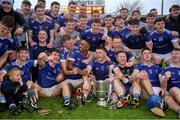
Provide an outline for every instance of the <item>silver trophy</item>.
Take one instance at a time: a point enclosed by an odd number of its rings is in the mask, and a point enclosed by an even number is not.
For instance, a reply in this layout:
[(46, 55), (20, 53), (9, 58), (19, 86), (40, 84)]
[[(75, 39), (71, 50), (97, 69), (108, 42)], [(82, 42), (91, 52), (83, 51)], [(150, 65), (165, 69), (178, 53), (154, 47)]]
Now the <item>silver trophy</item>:
[(107, 100), (106, 102), (107, 96), (107, 86), (105, 80), (100, 80), (96, 81), (96, 96), (98, 99), (98, 100), (97, 104), (101, 106), (106, 106), (107, 104)]

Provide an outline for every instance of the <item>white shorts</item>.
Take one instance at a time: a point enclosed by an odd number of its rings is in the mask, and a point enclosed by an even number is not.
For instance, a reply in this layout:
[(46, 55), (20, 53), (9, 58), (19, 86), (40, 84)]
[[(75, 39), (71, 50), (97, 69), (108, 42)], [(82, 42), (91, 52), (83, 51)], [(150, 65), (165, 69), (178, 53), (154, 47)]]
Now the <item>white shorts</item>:
[(47, 97), (51, 97), (54, 89), (57, 85), (54, 86), (50, 88), (43, 88), (45, 92), (45, 94)]
[(71, 84), (72, 84), (74, 88), (75, 88), (82, 83), (83, 83), (83, 79), (77, 79), (75, 80), (69, 79), (64, 80), (66, 81)]
[(158, 59), (166, 61), (170, 59), (171, 57), (171, 53), (163, 54), (159, 54), (153, 53), (154, 57)]
[(153, 87), (153, 91), (155, 95), (159, 96), (159, 94), (161, 90), (161, 88), (159, 87)]

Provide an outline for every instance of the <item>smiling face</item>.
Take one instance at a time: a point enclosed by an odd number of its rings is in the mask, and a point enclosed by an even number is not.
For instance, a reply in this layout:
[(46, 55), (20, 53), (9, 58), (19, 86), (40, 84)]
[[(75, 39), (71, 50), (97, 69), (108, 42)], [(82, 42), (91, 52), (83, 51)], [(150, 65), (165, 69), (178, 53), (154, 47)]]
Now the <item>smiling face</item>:
[(22, 4), (21, 7), (21, 8), (23, 12), (23, 13), (27, 14), (30, 13), (31, 9), (31, 6), (26, 4)]
[(57, 64), (60, 57), (59, 52), (54, 52), (56, 51), (52, 52), (50, 55), (51, 59), (51, 63), (52, 62), (55, 64)]
[(40, 7), (38, 7), (35, 12), (37, 16), (38, 19), (44, 19), (45, 12), (44, 8)]
[(51, 6), (50, 10), (54, 15), (58, 15), (60, 8), (60, 6), (56, 4), (52, 5), (54, 6)]
[(126, 54), (122, 52), (123, 53), (118, 53), (117, 55), (117, 59), (120, 65), (125, 65), (127, 61), (127, 58)]
[(130, 25), (130, 29), (133, 35), (138, 35), (140, 30), (140, 26), (138, 25)]
[(103, 62), (104, 61), (106, 56), (106, 52), (102, 49), (96, 49), (96, 58), (98, 62)]
[(28, 51), (24, 50), (20, 50), (18, 53), (18, 59), (21, 61), (26, 61), (28, 58)]
[(13, 6), (8, 2), (2, 2), (2, 5), (1, 5), (3, 9), (6, 13), (9, 13), (13, 8)]
[(75, 15), (76, 12), (76, 8), (78, 6), (74, 4), (70, 4), (68, 7), (69, 14), (71, 15)]
[(111, 27), (113, 22), (113, 18), (112, 17), (108, 17), (104, 19), (105, 26), (107, 27)]
[(47, 31), (42, 30), (40, 32), (39, 30), (38, 36), (39, 42), (43, 42), (47, 40), (48, 36), (46, 32)]

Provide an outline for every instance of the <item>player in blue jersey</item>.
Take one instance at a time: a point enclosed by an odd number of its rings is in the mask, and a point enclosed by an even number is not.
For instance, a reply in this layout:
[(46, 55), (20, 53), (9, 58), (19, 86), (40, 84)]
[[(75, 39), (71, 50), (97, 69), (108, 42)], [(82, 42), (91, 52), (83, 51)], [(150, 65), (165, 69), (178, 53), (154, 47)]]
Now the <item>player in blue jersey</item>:
[(150, 34), (155, 31), (154, 22), (156, 18), (154, 14), (153, 13), (149, 13), (148, 15), (147, 13), (146, 20), (147, 25), (146, 23), (145, 27), (149, 34)]
[(130, 22), (130, 28), (131, 32), (126, 35), (124, 40), (123, 41), (124, 44), (135, 53), (140, 53), (142, 49), (142, 48), (146, 47), (151, 48), (151, 44), (152, 45), (148, 34), (147, 32), (145, 33), (141, 33), (140, 30), (140, 25), (139, 20), (135, 19), (132, 19)]
[(92, 28), (85, 31), (80, 34), (80, 38), (83, 39), (87, 40), (91, 45), (90, 50), (90, 51), (94, 52), (98, 46), (104, 45), (106, 44), (110, 44), (111, 42), (111, 41), (108, 36), (107, 33), (107, 31), (104, 31), (100, 30), (101, 24), (101, 23), (99, 19), (95, 19), (95, 21), (94, 19), (91, 26)]
[(77, 24), (75, 29), (76, 29), (77, 32), (81, 33), (86, 30), (90, 28), (88, 27), (87, 22), (88, 18), (86, 14), (79, 14), (79, 20)]
[(108, 56), (111, 60), (113, 62), (118, 63), (117, 58), (117, 53), (121, 51), (125, 52), (127, 56), (128, 61), (127, 65), (132, 66), (135, 64), (134, 57), (132, 53), (131, 53), (129, 48), (128, 48), (122, 44), (122, 39), (118, 36), (117, 35), (113, 37), (112, 40), (112, 46), (111, 44), (107, 45), (106, 46), (106, 51)]
[(76, 21), (75, 16), (77, 4), (73, 1), (70, 1), (68, 4), (68, 11), (65, 13), (60, 14), (58, 21), (59, 28), (60, 27), (65, 27), (68, 19), (74, 19), (72, 20)]
[(45, 16), (45, 12), (44, 8), (40, 5), (36, 5), (35, 8), (35, 12), (37, 16), (36, 19), (35, 19), (31, 21), (30, 21), (29, 25), (30, 27), (28, 32), (29, 42), (31, 46), (33, 46), (37, 44), (38, 42), (38, 35), (39, 31), (43, 29), (44, 30), (48, 33), (47, 45), (50, 49), (51, 48), (53, 47), (54, 37), (54, 22), (52, 20), (48, 20)]
[(87, 64), (86, 65), (85, 60), (89, 57), (89, 53), (90, 43), (89, 44), (86, 40), (82, 40), (80, 43), (80, 48), (79, 50), (75, 50), (75, 48), (69, 55), (67, 61), (66, 75), (65, 77), (66, 81), (72, 85), (75, 89), (79, 88), (83, 88), (82, 92), (87, 95), (85, 92), (85, 90), (90, 89), (86, 84), (88, 83), (87, 79), (84, 79), (84, 76), (86, 76), (86, 72), (83, 70), (86, 68)]
[(114, 19), (113, 19), (112, 15), (109, 14), (104, 17), (104, 22), (103, 20), (104, 23), (103, 25), (105, 30), (106, 28), (109, 36), (109, 32), (115, 31), (114, 30), (114, 28), (115, 28), (113, 24)]
[[(161, 84), (162, 94), (164, 97), (165, 101), (169, 106), (169, 108), (178, 113), (178, 118), (180, 118), (180, 60), (179, 62), (180, 58), (180, 49), (176, 49), (176, 48), (172, 50), (171, 55), (171, 64), (163, 70), (161, 74), (160, 75), (160, 80)], [(169, 94), (166, 93), (166, 91), (169, 91)]]
[(56, 1), (55, 1), (51, 3), (50, 7), (50, 11), (49, 11), (46, 13), (45, 14), (51, 18), (54, 22), (55, 26), (55, 32), (56, 34), (59, 27), (58, 22), (59, 17), (60, 3)]
[[(118, 55), (117, 56), (118, 66), (121, 71), (123, 75), (122, 84), (125, 89), (124, 90), (124, 95), (127, 95), (127, 102), (133, 106), (134, 107), (135, 107), (139, 106), (140, 102), (141, 88), (138, 81), (131, 81), (131, 74), (133, 73), (134, 67), (135, 66), (127, 66), (128, 62), (127, 56), (125, 52), (120, 52), (116, 54)], [(131, 96), (133, 97), (131, 101)]]
[[(106, 57), (106, 53), (105, 48), (101, 47), (98, 47), (96, 50), (96, 59), (90, 62), (90, 64), (86, 67), (89, 75), (92, 70), (92, 75), (94, 76), (96, 81), (101, 81), (99, 80), (105, 81), (108, 87), (111, 84), (115, 87), (113, 88), (115, 93), (118, 97), (118, 101), (119, 105), (118, 107), (123, 107), (125, 104), (125, 100), (124, 91), (121, 85), (119, 84), (121, 84), (120, 80), (122, 80), (122, 74), (117, 66), (115, 66), (112, 62), (108, 61), (107, 61)], [(112, 74), (114, 73), (115, 75)], [(110, 94), (112, 94), (111, 92)]]
[[(160, 84), (158, 74), (159, 76), (159, 73), (163, 70), (160, 67), (152, 63), (152, 53), (150, 49), (148, 48), (144, 48), (142, 51), (142, 61), (144, 61), (140, 64), (137, 64), (134, 70), (134, 74), (139, 74), (144, 75), (142, 74), (147, 74), (146, 78), (147, 77), (145, 80), (141, 80), (140, 83), (142, 82), (143, 83), (144, 81), (148, 81), (146, 82), (149, 83), (149, 81), (151, 85), (149, 86), (147, 87), (151, 87), (152, 84), (152, 86), (154, 94), (159, 95), (161, 89), (160, 88)], [(149, 94), (144, 86), (143, 85), (142, 89), (145, 89), (148, 94), (149, 96)], [(143, 94), (145, 94), (144, 92)]]
[(177, 38), (173, 36), (171, 31), (164, 29), (165, 27), (165, 23), (163, 19), (161, 18), (157, 18), (155, 21), (155, 25), (156, 31), (154, 32), (150, 35), (150, 39), (152, 40), (153, 46), (152, 51), (154, 54), (155, 58), (160, 59), (158, 60), (163, 60), (167, 63), (169, 64), (170, 56), (170, 54), (173, 48), (180, 48), (178, 41), (178, 38)]
[(117, 35), (121, 37), (123, 39), (125, 39), (125, 37), (129, 32), (130, 34), (130, 29), (125, 26), (125, 21), (121, 16), (117, 16), (115, 19), (115, 25), (116, 27), (114, 28), (116, 29), (111, 32), (110, 31), (108, 35), (111, 37), (113, 37)]
[(49, 56), (47, 58), (47, 56), (44, 52), (44, 56), (41, 60), (43, 61), (41, 67), (39, 67), (38, 74), (38, 81), (36, 85), (36, 86), (38, 93), (39, 97), (46, 97), (57, 96), (62, 95), (64, 99), (64, 106), (67, 107), (75, 107), (71, 101), (70, 100), (70, 93), (69, 89), (68, 84), (66, 81), (62, 81), (64, 80), (64, 76), (62, 72), (62, 68), (60, 63), (58, 62), (59, 58), (59, 50), (55, 49), (52, 49)]
[(71, 52), (73, 51), (74, 47), (74, 40), (68, 35), (64, 35), (62, 38), (64, 42), (63, 45), (63, 46), (60, 50), (60, 62), (62, 66), (63, 73), (67, 75), (68, 73), (71, 74), (72, 72), (69, 73), (68, 69), (67, 71), (67, 60)]
[(18, 49), (17, 59), (13, 61), (11, 61), (5, 65), (2, 69), (2, 70), (4, 73), (5, 74), (6, 74), (8, 70), (14, 67), (15, 67), (19, 68), (21, 72), (22, 80), (26, 85), (27, 83), (28, 89), (33, 88), (32, 74), (31, 71), (32, 73), (32, 68), (38, 66), (36, 65), (41, 65), (42, 63), (39, 59), (40, 59), (44, 56), (40, 55), (38, 59), (38, 60), (29, 60), (28, 57), (28, 49), (26, 47), (22, 47)]
[(3, 18), (2, 16), (0, 27), (1, 28), (0, 31), (0, 69), (7, 61), (9, 56), (11, 59), (15, 59), (16, 57), (16, 52), (14, 51), (15, 49), (15, 44), (14, 39), (11, 38), (10, 35), (11, 37), (11, 32), (14, 26), (15, 26), (15, 22), (13, 17), (9, 16), (4, 16)]

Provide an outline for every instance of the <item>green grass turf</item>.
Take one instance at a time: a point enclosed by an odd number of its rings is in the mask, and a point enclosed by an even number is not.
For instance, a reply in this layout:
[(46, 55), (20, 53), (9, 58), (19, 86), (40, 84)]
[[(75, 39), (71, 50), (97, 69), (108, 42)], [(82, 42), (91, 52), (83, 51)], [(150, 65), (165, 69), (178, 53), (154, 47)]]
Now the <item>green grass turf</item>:
[[(57, 97), (53, 97), (51, 98), (41, 98), (39, 101), (39, 106), (42, 108), (49, 108), (53, 111), (50, 114), (43, 116), (39, 114), (36, 112), (31, 113), (25, 110), (19, 115), (15, 116), (10, 114), (8, 109), (4, 112), (0, 112), (0, 118), (3, 119), (53, 119), (51, 118), (56, 119), (158, 119), (160, 118), (154, 115), (146, 109), (145, 105), (145, 101), (142, 101), (141, 105), (137, 108), (133, 108), (129, 106), (116, 110), (109, 110), (108, 108), (102, 107), (97, 105), (95, 99), (93, 102), (85, 104), (87, 105), (80, 107), (72, 111), (70, 111), (64, 108), (62, 104), (63, 102), (62, 98)], [(166, 116), (162, 119), (176, 119), (177, 117), (176, 113), (173, 112), (169, 110), (166, 112)]]

